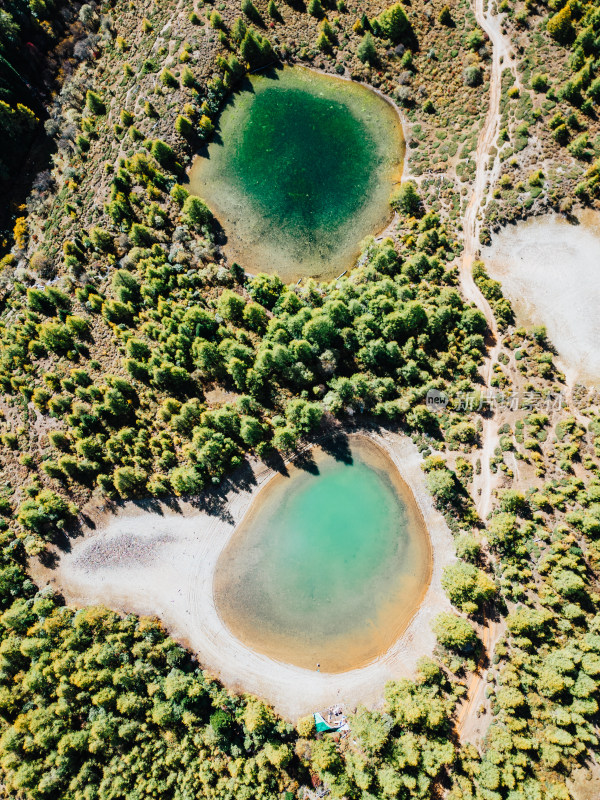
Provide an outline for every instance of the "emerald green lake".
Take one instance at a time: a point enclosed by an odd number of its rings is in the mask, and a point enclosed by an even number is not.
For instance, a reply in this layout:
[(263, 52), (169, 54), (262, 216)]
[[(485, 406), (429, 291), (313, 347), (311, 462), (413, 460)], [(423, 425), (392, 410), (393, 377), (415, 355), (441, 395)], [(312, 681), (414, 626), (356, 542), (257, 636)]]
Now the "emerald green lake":
[(315, 469), (309, 471), (290, 466), (288, 477), (276, 476), (265, 486), (218, 561), (214, 586), (217, 611), (231, 631), (247, 645), (278, 660), (315, 670), (318, 662), (322, 671), (338, 672), (361, 666), (386, 651), (396, 640), (418, 608), (428, 584), (430, 573), (429, 539), (415, 501), (387, 454), (365, 437), (351, 437), (350, 460), (340, 460), (321, 450), (313, 451)]
[(277, 272), (286, 282), (308, 276), (331, 278), (352, 265), (362, 238), (382, 230), (390, 218), (389, 196), (400, 177), (405, 146), (397, 111), (379, 95), (364, 86), (299, 67), (284, 67), (247, 78), (223, 110), (213, 141), (195, 161), (190, 172), (190, 190), (208, 202), (228, 237), (225, 252), (249, 271)]

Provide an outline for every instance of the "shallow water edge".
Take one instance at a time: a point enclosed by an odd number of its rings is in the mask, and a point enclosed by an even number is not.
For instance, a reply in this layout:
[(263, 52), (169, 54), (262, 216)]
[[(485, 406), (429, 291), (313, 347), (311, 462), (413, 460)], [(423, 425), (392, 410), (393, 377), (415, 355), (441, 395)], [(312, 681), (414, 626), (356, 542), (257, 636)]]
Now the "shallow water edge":
[[(259, 493), (222, 553), (216, 566), (213, 587), (216, 608), (225, 626), (245, 645), (274, 659), (308, 669), (315, 669), (317, 664), (327, 673), (337, 673), (360, 668), (385, 653), (404, 632), (420, 606), (430, 583), (432, 571), (432, 545), (422, 514), (410, 490), (386, 452), (366, 436), (354, 435), (349, 438), (352, 457), (361, 467), (365, 465), (387, 483), (402, 509), (392, 536), (396, 544), (385, 550), (385, 562), (378, 567), (376, 573), (363, 581), (340, 552), (340, 563), (333, 564), (333, 582), (349, 579), (348, 587), (340, 592), (334, 585), (332, 592), (333, 606), (326, 590), (306, 612), (306, 598), (300, 589), (296, 597), (286, 598), (283, 591), (280, 606), (274, 607), (273, 598), (269, 597), (268, 574), (260, 574), (258, 584), (253, 569), (262, 567), (260, 536), (275, 536), (275, 531), (264, 527), (277, 512), (283, 520), (282, 507), (293, 492), (301, 490), (300, 482), (306, 483), (304, 470), (291, 464), (288, 476), (276, 475)], [(326, 472), (330, 468), (331, 455), (316, 446), (312, 452), (315, 464)], [(365, 527), (364, 538), (375, 534), (384, 538), (384, 542), (364, 543), (372, 551), (385, 546), (386, 531), (372, 531)], [(270, 539), (265, 548), (277, 549), (277, 542)], [(285, 608), (289, 602), (298, 604), (296, 609)], [(319, 579), (328, 580), (328, 574), (319, 574)], [(317, 607), (322, 607), (325, 618), (321, 618)], [(359, 551), (360, 558), (367, 558), (365, 551)], [(306, 583), (310, 584), (311, 575), (306, 575)], [(338, 609), (334, 603), (346, 604)], [(263, 596), (262, 580), (266, 582)]]

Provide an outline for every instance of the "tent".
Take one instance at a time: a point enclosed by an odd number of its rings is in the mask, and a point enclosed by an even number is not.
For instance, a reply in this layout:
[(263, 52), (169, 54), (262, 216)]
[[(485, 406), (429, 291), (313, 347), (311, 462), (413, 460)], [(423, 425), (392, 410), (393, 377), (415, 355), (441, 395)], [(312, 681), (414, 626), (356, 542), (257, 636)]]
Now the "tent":
[(316, 712), (313, 714), (316, 726), (316, 731), (320, 733), (321, 732), (332, 732), (338, 730), (338, 728), (329, 725), (320, 713)]

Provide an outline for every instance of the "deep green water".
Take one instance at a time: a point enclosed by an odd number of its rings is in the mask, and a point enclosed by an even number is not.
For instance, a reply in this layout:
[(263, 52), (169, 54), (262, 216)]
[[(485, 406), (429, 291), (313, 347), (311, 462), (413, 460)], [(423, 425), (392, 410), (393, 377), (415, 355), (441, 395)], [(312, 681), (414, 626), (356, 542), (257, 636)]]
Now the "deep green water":
[(251, 77), (233, 97), (221, 115), (218, 131), (205, 156), (197, 159), (190, 174), (191, 190), (206, 199), (226, 231), (230, 254), (251, 271), (275, 271), (288, 280), (307, 275), (330, 277), (349, 266), (362, 238), (381, 229), (389, 216), (388, 202), (394, 180), (399, 178), (403, 154), (403, 141), (397, 114), (387, 102), (366, 87), (304, 69), (287, 67)]
[(410, 495), (399, 487), (399, 477), (390, 477), (394, 468), (381, 451), (369, 443), (352, 447), (352, 463), (345, 463), (321, 452), (316, 459), (318, 474), (296, 469), (289, 478), (275, 478), (259, 496), (257, 508), (242, 525), (218, 563), (215, 582), (217, 606), (227, 625), (246, 643), (280, 659), (312, 668), (320, 662), (323, 670), (340, 671), (365, 662), (390, 646), (427, 581), (428, 553), (426, 540)]

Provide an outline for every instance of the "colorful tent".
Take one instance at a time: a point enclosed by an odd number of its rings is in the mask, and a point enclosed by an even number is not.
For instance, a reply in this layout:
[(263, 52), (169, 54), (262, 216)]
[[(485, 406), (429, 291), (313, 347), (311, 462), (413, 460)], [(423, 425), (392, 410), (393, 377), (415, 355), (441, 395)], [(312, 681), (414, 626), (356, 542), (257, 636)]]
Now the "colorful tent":
[(316, 712), (313, 714), (316, 726), (316, 732), (331, 732), (339, 729), (329, 725), (325, 720), (320, 713)]

